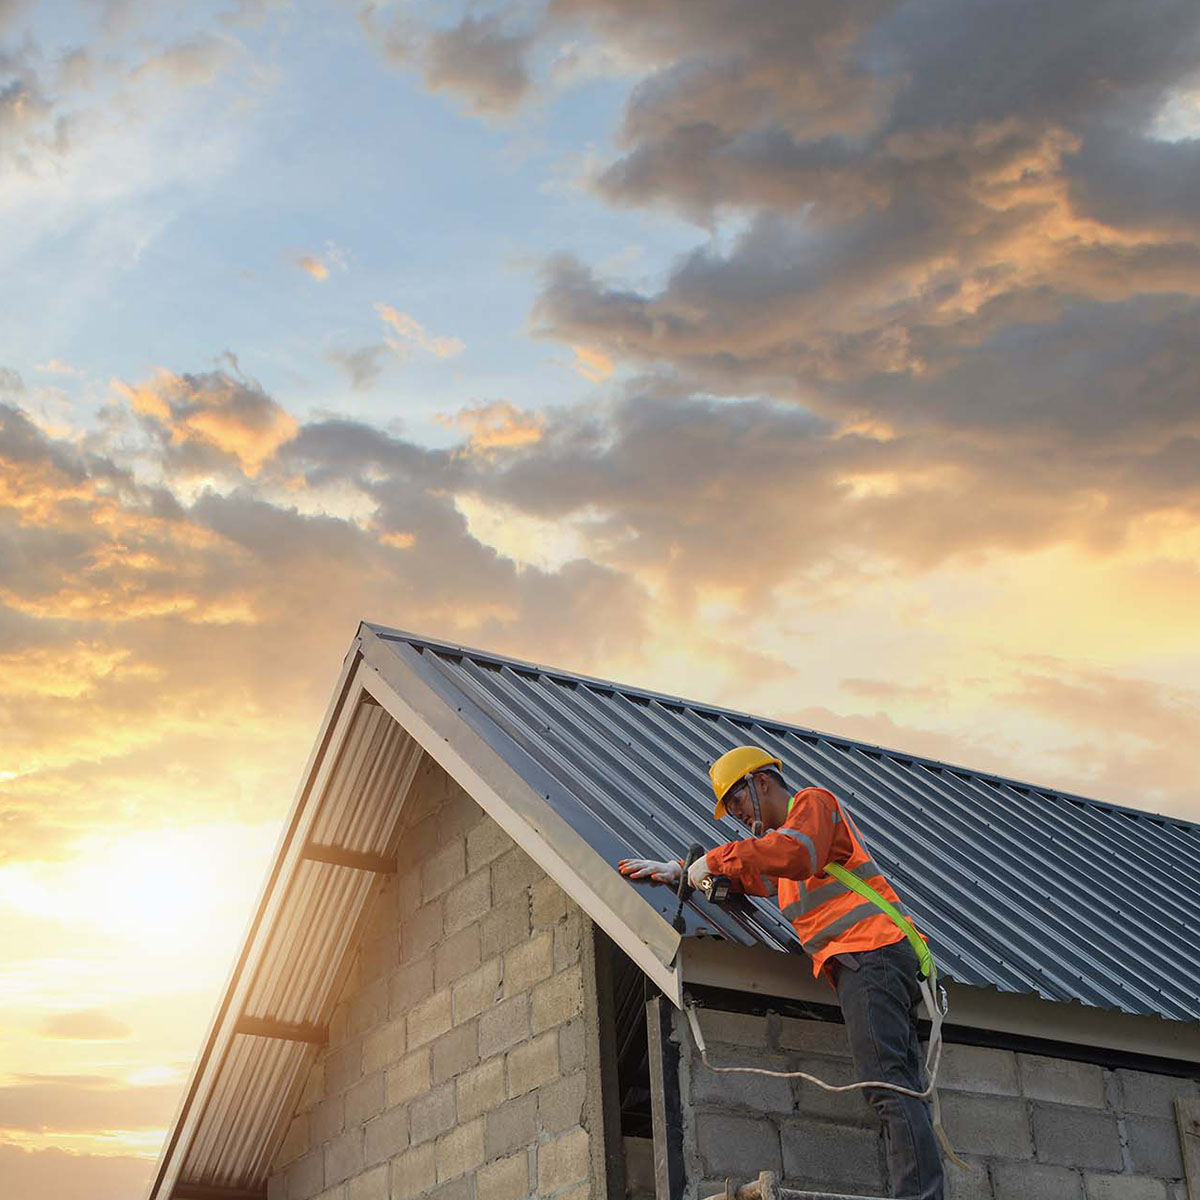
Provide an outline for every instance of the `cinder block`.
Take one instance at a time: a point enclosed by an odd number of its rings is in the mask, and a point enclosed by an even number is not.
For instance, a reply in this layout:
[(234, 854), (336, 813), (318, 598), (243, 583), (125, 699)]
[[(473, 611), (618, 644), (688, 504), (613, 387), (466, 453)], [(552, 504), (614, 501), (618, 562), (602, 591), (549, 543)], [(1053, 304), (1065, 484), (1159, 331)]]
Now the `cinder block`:
[(1007, 1050), (956, 1044), (944, 1045), (937, 1080), (940, 1089), (974, 1092), (990, 1096), (1020, 1096), (1015, 1053)]
[(422, 898), (427, 902), (441, 895), (461, 882), (466, 877), (466, 846), (465, 839), (457, 837), (445, 844), (425, 861), (421, 868)]
[(386, 1100), (389, 1107), (405, 1103), (429, 1089), (431, 1081), (431, 1056), (428, 1049), (423, 1049), (407, 1056), (398, 1063), (388, 1068), (385, 1073), (386, 1081)]
[(1143, 1177), (1120, 1175), (1085, 1174), (1085, 1184), (1087, 1200), (1167, 1200), (1167, 1187), (1163, 1181)]
[(565, 893), (551, 878), (545, 877), (534, 884), (531, 891), (530, 911), (534, 929), (550, 928), (565, 918), (570, 910), (570, 903)]
[(831, 1021), (802, 1020), (791, 1018), (778, 1018), (778, 1043), (781, 1048), (799, 1050), (806, 1053), (849, 1058), (850, 1050), (846, 1029), (843, 1024)]
[(1034, 1104), (1033, 1109), (1033, 1128), (1038, 1161), (1094, 1170), (1120, 1171), (1122, 1163), (1119, 1137), (1115, 1115), (1079, 1108)]
[(364, 1130), (360, 1127), (347, 1131), (325, 1146), (325, 1181), (327, 1186), (343, 1182), (364, 1169)]
[(536, 1140), (538, 1134), (537, 1117), (537, 1096), (530, 1094), (509, 1102), (485, 1114), (485, 1154), (487, 1160), (511, 1153), (518, 1148), (528, 1146)]
[(544, 877), (544, 873), (528, 854), (519, 847), (515, 847), (494, 862), (492, 869), (493, 903), (500, 904), (519, 896), (524, 896), (530, 888)]
[(1119, 1082), (1122, 1107), (1125, 1112), (1174, 1119), (1174, 1101), (1176, 1097), (1200, 1098), (1200, 1085), (1191, 1080), (1124, 1069), (1117, 1069), (1116, 1074)]
[(391, 977), (389, 987), (389, 1012), (392, 1017), (403, 1017), (410, 1009), (434, 993), (432, 955), (404, 962)]
[(545, 1085), (538, 1090), (539, 1114), (539, 1124), (543, 1133), (556, 1134), (583, 1123), (583, 1108), (587, 1091), (587, 1072), (580, 1071)]
[(537, 1180), (539, 1193), (549, 1195), (576, 1184), (587, 1181), (590, 1171), (588, 1134), (586, 1130), (578, 1128), (553, 1140), (539, 1144), (537, 1158)]
[(521, 1151), (481, 1169), (476, 1176), (476, 1195), (487, 1200), (525, 1200), (529, 1191), (529, 1157), (527, 1152)]
[(461, 979), (455, 982), (452, 988), (452, 1019), (456, 1025), (472, 1019), (499, 1001), (500, 997), (500, 978), (501, 964), (499, 958), (491, 958)]
[(436, 1140), (436, 1163), (439, 1182), (459, 1176), (480, 1166), (484, 1160), (484, 1122), (482, 1117), (464, 1124), (460, 1124)]
[(339, 1093), (325, 1099), (311, 1111), (310, 1124), (313, 1145), (318, 1146), (339, 1136), (345, 1130), (345, 1110), (343, 1094)]
[(406, 1038), (406, 1019), (402, 1016), (381, 1023), (364, 1035), (362, 1064), (364, 1072), (370, 1073), (381, 1069), (398, 1061), (403, 1057), (407, 1047)]
[(410, 1109), (410, 1143), (415, 1146), (448, 1132), (456, 1123), (454, 1083), (446, 1083), (413, 1102)]
[(349, 1007), (348, 1032), (351, 1036), (361, 1034), (377, 1025), (387, 1015), (387, 984), (381, 977), (364, 984), (360, 991), (351, 999)]
[(720, 1011), (715, 1009), (699, 1009), (698, 1014), (701, 1029), (707, 1044), (724, 1043), (737, 1046), (767, 1048), (769, 1044), (767, 1018), (755, 1015)]
[(863, 1194), (883, 1195), (887, 1189), (887, 1177), (883, 1156), (882, 1135), (879, 1129), (791, 1120), (783, 1126), (781, 1137), (785, 1180), (792, 1186), (850, 1191)]
[(533, 1032), (538, 1033), (571, 1020), (583, 1011), (582, 966), (577, 964), (538, 984), (532, 991), (531, 1014)]
[(1083, 1182), (1080, 1172), (1066, 1167), (1027, 1162), (998, 1162), (992, 1165), (992, 1175), (996, 1200), (1083, 1200)]
[(479, 1018), (479, 1051), (483, 1059), (501, 1052), (526, 1039), (530, 1031), (530, 996), (522, 993), (482, 1013)]
[(545, 931), (508, 951), (504, 957), (503, 979), (504, 995), (510, 997), (530, 989), (537, 983), (550, 977), (553, 972), (553, 932)]
[(449, 989), (444, 989), (418, 1004), (409, 1013), (407, 1019), (407, 1043), (410, 1048), (415, 1049), (433, 1040), (451, 1028), (451, 994)]
[(1176, 1179), (1184, 1176), (1179, 1129), (1177, 1122), (1150, 1117), (1128, 1116), (1125, 1122), (1133, 1173)]
[(1027, 1098), (1069, 1105), (1102, 1109), (1106, 1107), (1104, 1070), (1097, 1065), (1041, 1056), (1018, 1054), (1017, 1059), (1022, 1091)]
[[(947, 1159), (943, 1159), (946, 1200), (994, 1200), (995, 1195), (987, 1163), (967, 1160), (965, 1169), (960, 1168)], [(1076, 1200), (1076, 1198), (1067, 1196), (1062, 1197), (1054, 1196), (1048, 1200)]]
[(459, 1076), (455, 1083), (458, 1118), (462, 1121), (470, 1120), (500, 1105), (505, 1100), (505, 1084), (504, 1059), (496, 1057)]
[(367, 1076), (347, 1091), (345, 1099), (345, 1117), (347, 1128), (364, 1125), (370, 1118), (382, 1112), (385, 1107), (385, 1077), (382, 1070)]
[[(861, 1090), (839, 1093), (830, 1093), (804, 1080), (795, 1080), (789, 1086), (795, 1100), (796, 1111), (801, 1114), (825, 1118), (842, 1124), (877, 1125), (877, 1118), (867, 1102)], [(802, 1057), (788, 1057), (785, 1069), (804, 1071), (831, 1084), (839, 1086), (860, 1081), (859, 1073), (849, 1059)]]
[(446, 893), (444, 904), (444, 927), (446, 933), (454, 933), (470, 924), (476, 923), (491, 909), (491, 884), (490, 871), (486, 868), (466, 877), (463, 881)]
[(426, 1192), (436, 1184), (435, 1144), (431, 1142), (414, 1148), (391, 1160), (390, 1181), (391, 1200), (409, 1200)]
[(328, 1094), (344, 1091), (362, 1076), (362, 1038), (355, 1037), (346, 1043), (331, 1051), (325, 1063), (325, 1086)]
[(319, 1148), (305, 1155), (288, 1166), (284, 1173), (288, 1200), (313, 1200), (325, 1187), (324, 1167), (324, 1152)]
[(434, 951), (434, 983), (438, 989), (447, 988), (455, 981), (477, 968), (481, 963), (480, 932), (476, 925), (468, 925), (439, 944)]
[(384, 1164), (354, 1177), (349, 1182), (346, 1195), (348, 1200), (389, 1200), (388, 1167)]
[(364, 1160), (367, 1167), (382, 1162), (406, 1150), (409, 1145), (409, 1112), (405, 1105), (388, 1110), (365, 1125)]
[(515, 844), (511, 837), (489, 818), (473, 827), (467, 834), (466, 843), (468, 869), (473, 872), (481, 867), (513, 849)]
[(558, 1031), (559, 1047), (559, 1070), (564, 1075), (583, 1069), (586, 1063), (587, 1044), (589, 1035), (587, 1022), (581, 1017), (559, 1027)]
[(276, 1171), (300, 1157), (311, 1149), (309, 1113), (299, 1113), (291, 1122), (274, 1160), (274, 1166)]
[[(692, 1100), (698, 1106), (743, 1109), (789, 1116), (793, 1109), (792, 1083), (787, 1079), (745, 1074), (722, 1074), (709, 1069), (696, 1057), (692, 1083)], [(778, 1070), (795, 1070), (795, 1064), (780, 1056), (719, 1045), (709, 1051), (709, 1060), (716, 1066), (734, 1066)]]
[(772, 1123), (755, 1118), (712, 1113), (701, 1113), (696, 1116), (696, 1141), (701, 1160), (707, 1173), (716, 1179), (726, 1176), (749, 1179), (765, 1170), (782, 1171), (782, 1157), (779, 1131)]
[(527, 897), (523, 894), (503, 904), (497, 905), (480, 920), (481, 953), (485, 958), (499, 955), (513, 947), (523, 944), (530, 936), (530, 911)]
[(943, 1121), (948, 1137), (959, 1153), (1022, 1159), (1029, 1159), (1033, 1153), (1026, 1102), (1019, 1099), (982, 1097), (947, 1091), (941, 1098)]
[(514, 1047), (508, 1054), (506, 1060), (506, 1086), (509, 1098), (521, 1095), (558, 1076), (559, 1072), (558, 1039), (556, 1031), (550, 1031)]
[(580, 961), (584, 918), (577, 910), (568, 914), (566, 920), (557, 925), (553, 930), (554, 942), (553, 966), (555, 971), (559, 972)]
[(455, 1027), (432, 1043), (432, 1081), (437, 1084), (458, 1075), (478, 1063), (477, 1038), (477, 1024), (473, 1022)]
[(399, 928), (397, 923), (387, 934), (363, 941), (360, 953), (364, 978), (386, 978), (399, 965)]
[(405, 915), (401, 924), (400, 935), (400, 948), (403, 961), (414, 960), (430, 952), (440, 941), (444, 934), (444, 907), (442, 901), (438, 898)]
[(472, 1176), (460, 1176), (437, 1186), (431, 1191), (426, 1194), (425, 1200), (476, 1200), (472, 1188)]
[(316, 1106), (325, 1095), (324, 1074), (324, 1060), (318, 1059), (313, 1064), (306, 1079), (298, 1105), (298, 1111), (306, 1111)]

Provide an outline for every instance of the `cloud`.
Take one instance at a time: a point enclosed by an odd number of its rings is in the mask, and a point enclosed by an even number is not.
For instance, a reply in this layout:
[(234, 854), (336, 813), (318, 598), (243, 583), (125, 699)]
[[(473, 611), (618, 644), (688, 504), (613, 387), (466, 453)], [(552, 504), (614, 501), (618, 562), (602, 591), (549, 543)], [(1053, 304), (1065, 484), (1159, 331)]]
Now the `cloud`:
[(471, 112), (485, 116), (509, 115), (531, 94), (533, 86), (526, 60), (535, 40), (535, 33), (510, 32), (500, 14), (466, 15), (453, 27), (436, 29), (422, 28), (407, 14), (399, 14), (385, 30), (375, 24), (376, 5), (368, 4), (362, 18), (367, 33), (391, 62), (404, 66), (419, 66), (430, 90), (446, 90), (460, 97)]
[(406, 358), (414, 346), (440, 358), (455, 357), (466, 348), (461, 339), (451, 336), (431, 336), (411, 315), (399, 311), (392, 306), (380, 302), (375, 305), (376, 311), (382, 321), (392, 332), (386, 338), (387, 343), (399, 357)]
[(584, 346), (572, 346), (574, 356), (573, 369), (584, 378), (593, 383), (602, 382), (611, 376), (614, 369), (612, 359), (600, 351)]
[(542, 439), (544, 423), (539, 415), (521, 410), (508, 401), (493, 401), (462, 409), (452, 415), (438, 415), (438, 420), (447, 427), (459, 429), (468, 436), (467, 450), (472, 453), (487, 455), (494, 451), (534, 446)]
[(256, 475), (264, 462), (281, 444), (295, 435), (298, 424), (252, 381), (236, 379), (220, 371), (199, 375), (177, 376), (161, 369), (153, 378), (137, 386), (115, 381), (114, 388), (163, 443), (171, 467), (182, 472), (202, 473), (224, 464), (233, 464), (248, 476)]
[(305, 253), (296, 259), (297, 265), (313, 278), (319, 281), (325, 281), (329, 276), (329, 269), (319, 258)]
[(154, 1167), (153, 1160), (125, 1155), (81, 1154), (58, 1149), (26, 1150), (16, 1146), (0, 1144), (0, 1175), (13, 1196), (73, 1196), (86, 1195), (92, 1200), (127, 1200), (131, 1196), (143, 1194), (148, 1188)]
[(327, 351), (326, 357), (345, 372), (352, 386), (356, 389), (365, 389), (370, 387), (379, 377), (383, 370), (382, 359), (390, 348), (387, 342), (363, 346), (354, 350), (334, 348)]
[(38, 1131), (89, 1132), (162, 1128), (169, 1119), (178, 1096), (178, 1085), (127, 1086), (105, 1076), (71, 1076), (33, 1075), (16, 1077), (16, 1083), (0, 1086), (0, 1129)]
[(43, 363), (36, 363), (34, 369), (38, 372), (57, 375), (80, 376), (85, 374), (84, 370), (56, 358), (52, 358)]
[(41, 1027), (42, 1037), (54, 1039), (100, 1041), (117, 1041), (130, 1038), (133, 1032), (128, 1025), (105, 1012), (93, 1009), (60, 1013), (45, 1019)]

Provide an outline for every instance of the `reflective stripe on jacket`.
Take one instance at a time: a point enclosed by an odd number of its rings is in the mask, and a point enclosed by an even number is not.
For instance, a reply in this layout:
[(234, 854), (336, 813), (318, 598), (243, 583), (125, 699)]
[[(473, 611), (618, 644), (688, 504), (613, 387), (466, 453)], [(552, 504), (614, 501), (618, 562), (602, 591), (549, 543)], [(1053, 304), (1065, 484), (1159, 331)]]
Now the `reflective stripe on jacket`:
[(794, 795), (785, 824), (760, 836), (728, 843), (709, 851), (705, 859), (711, 871), (729, 877), (737, 890), (760, 897), (769, 894), (763, 876), (778, 879), (778, 902), (813, 961), (814, 975), (819, 976), (827, 959), (836, 954), (861, 952), (901, 941), (905, 935), (879, 908), (822, 871), (827, 862), (840, 862), (856, 877), (866, 882), (904, 913), (904, 905), (872, 860), (853, 822), (848, 818), (835, 795), (823, 788), (809, 787)]

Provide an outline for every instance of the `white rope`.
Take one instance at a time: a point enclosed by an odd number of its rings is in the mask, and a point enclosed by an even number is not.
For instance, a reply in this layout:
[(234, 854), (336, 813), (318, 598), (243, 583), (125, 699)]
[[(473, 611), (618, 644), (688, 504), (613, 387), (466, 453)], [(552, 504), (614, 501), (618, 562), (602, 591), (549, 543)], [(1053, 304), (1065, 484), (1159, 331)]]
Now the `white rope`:
[(884, 1089), (918, 1099), (931, 1101), (933, 1127), (944, 1150), (957, 1166), (966, 1167), (953, 1149), (942, 1126), (936, 1086), (936, 1077), (941, 1058), (942, 1042), (941, 1028), (948, 1011), (948, 1003), (942, 990), (942, 1004), (937, 1003), (930, 979), (921, 979), (918, 986), (930, 1017), (931, 1027), (925, 1063), (928, 1084), (922, 1091), (886, 1081), (865, 1081), (835, 1086), (805, 1071), (781, 1071), (756, 1067), (715, 1066), (708, 1061), (706, 1044), (699, 1023), (694, 1003), (687, 1005), (685, 1011), (704, 1066), (716, 1073), (744, 1073), (780, 1078), (800, 1078), (834, 1094), (871, 1088)]

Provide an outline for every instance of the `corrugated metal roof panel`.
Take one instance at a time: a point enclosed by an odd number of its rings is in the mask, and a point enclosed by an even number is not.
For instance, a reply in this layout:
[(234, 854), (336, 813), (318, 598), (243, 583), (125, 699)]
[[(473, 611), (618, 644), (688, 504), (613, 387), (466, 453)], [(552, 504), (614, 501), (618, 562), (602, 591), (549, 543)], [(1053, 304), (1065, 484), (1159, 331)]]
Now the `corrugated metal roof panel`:
[[(322, 1030), (329, 1022), (339, 983), (362, 913), (379, 877), (367, 871), (300, 857), (283, 887), (287, 892), (259, 955), (240, 1015), (261, 1021)], [(317, 1052), (315, 1045), (289, 1039), (234, 1033), (178, 1176), (181, 1182), (247, 1188), (265, 1186), (272, 1154), (289, 1114), (284, 1108)], [(395, 856), (393, 838), (402, 803), (421, 760), (422, 750), (378, 705), (364, 701), (354, 712), (322, 793), (318, 796), (306, 843), (377, 856)]]
[[(1183, 1020), (1200, 1018), (1200, 941), (1189, 930), (1200, 901), (1200, 826), (1029, 785), (789, 725), (376, 629), (516, 770), (533, 763), (558, 786), (547, 797), (562, 816), (610, 861), (629, 853), (678, 857), (693, 841), (709, 847), (720, 840), (711, 818), (706, 764), (735, 743), (758, 742), (782, 758), (789, 783), (827, 785), (846, 802), (880, 862), (929, 936), (943, 970), (961, 983)], [(799, 949), (795, 936), (773, 902), (750, 898), (722, 909), (695, 900), (687, 908), (688, 935), (707, 934), (783, 949)], [(658, 909), (671, 919), (675, 901), (658, 888)], [(745, 834), (729, 817), (722, 826), (730, 839)]]

